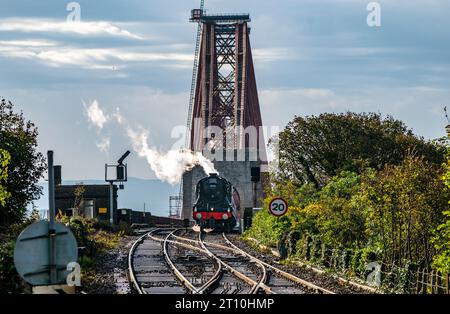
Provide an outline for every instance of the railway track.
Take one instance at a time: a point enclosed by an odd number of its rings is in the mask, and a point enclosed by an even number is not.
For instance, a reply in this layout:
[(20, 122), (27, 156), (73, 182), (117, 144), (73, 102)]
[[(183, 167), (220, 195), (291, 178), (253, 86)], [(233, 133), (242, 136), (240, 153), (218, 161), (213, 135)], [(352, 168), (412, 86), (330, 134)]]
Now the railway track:
[(214, 260), (209, 258), (207, 253), (197, 247), (184, 243), (172, 240), (171, 239), (175, 231), (172, 229), (157, 229), (143, 236), (136, 241), (129, 253), (129, 276), (131, 284), (139, 294), (176, 294), (185, 293), (196, 294), (207, 293), (211, 285), (216, 282), (221, 273), (221, 268), (219, 264), (215, 264)]
[(235, 245), (223, 234), (200, 234), (193, 232), (186, 232), (182, 235), (176, 235), (184, 231), (180, 229), (159, 229), (146, 234), (135, 242), (129, 254), (129, 278), (136, 291), (141, 294), (162, 294), (166, 293), (175, 294), (270, 294), (274, 293), (291, 294), (319, 293), (324, 294), (333, 294), (333, 292), (290, 274), (247, 253)]
[(248, 283), (254, 284), (254, 292), (261, 291), (268, 293), (297, 294), (311, 293), (324, 294), (335, 294), (332, 291), (318, 286), (308, 281), (302, 279), (265, 262), (249, 254), (235, 245), (227, 238), (225, 234), (220, 235), (208, 235), (209, 243), (200, 238), (198, 241), (183, 237), (177, 237), (178, 240), (191, 242), (192, 243), (200, 243), (201, 246), (212, 251), (216, 252), (216, 256), (220, 259), (221, 256), (226, 258), (230, 253), (235, 255), (240, 256), (240, 261), (246, 260), (249, 263), (256, 265), (259, 269), (263, 269), (262, 274), (257, 282), (248, 280)]
[(140, 294), (179, 294), (188, 292), (184, 287), (173, 275), (168, 267), (162, 251), (161, 241), (154, 235), (158, 231), (159, 235), (169, 234), (172, 230), (157, 230), (144, 235), (135, 242), (130, 250), (128, 259), (129, 277), (130, 282), (134, 289)]
[[(225, 269), (228, 278), (234, 277), (242, 282), (242, 286), (234, 282), (234, 291), (238, 293), (255, 294), (260, 292), (260, 288), (264, 290), (267, 293), (272, 293), (270, 289), (265, 284), (267, 274), (264, 266), (260, 263), (256, 263), (235, 251), (232, 251), (221, 248), (221, 244), (213, 245), (210, 243), (203, 241), (203, 236), (200, 232), (198, 244)], [(223, 289), (228, 285), (229, 280), (225, 280), (218, 285)]]

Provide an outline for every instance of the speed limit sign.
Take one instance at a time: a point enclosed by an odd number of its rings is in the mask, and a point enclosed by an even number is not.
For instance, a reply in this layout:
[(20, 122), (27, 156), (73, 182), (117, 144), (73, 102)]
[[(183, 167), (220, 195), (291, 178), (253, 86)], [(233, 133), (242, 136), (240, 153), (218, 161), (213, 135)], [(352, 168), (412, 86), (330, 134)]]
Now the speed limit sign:
[(288, 209), (288, 205), (286, 201), (284, 199), (280, 198), (276, 198), (272, 200), (269, 205), (269, 211), (275, 216), (279, 217), (283, 216), (287, 213)]

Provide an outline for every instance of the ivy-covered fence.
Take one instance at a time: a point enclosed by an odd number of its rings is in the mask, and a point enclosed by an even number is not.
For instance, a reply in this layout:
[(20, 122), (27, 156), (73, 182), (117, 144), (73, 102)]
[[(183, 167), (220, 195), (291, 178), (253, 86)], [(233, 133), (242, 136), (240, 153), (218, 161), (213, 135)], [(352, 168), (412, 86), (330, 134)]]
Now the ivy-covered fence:
[(416, 264), (406, 260), (402, 266), (385, 263), (379, 260), (381, 254), (370, 249), (362, 249), (332, 248), (323, 243), (320, 236), (312, 236), (307, 234), (300, 236), (297, 234), (291, 233), (284, 241), (280, 241), (279, 249), (284, 257), (289, 256), (294, 259), (298, 259), (347, 277), (357, 278), (366, 283), (377, 286), (384, 291), (396, 293), (423, 294), (450, 294), (450, 283), (449, 274), (442, 274), (435, 270), (420, 269)]

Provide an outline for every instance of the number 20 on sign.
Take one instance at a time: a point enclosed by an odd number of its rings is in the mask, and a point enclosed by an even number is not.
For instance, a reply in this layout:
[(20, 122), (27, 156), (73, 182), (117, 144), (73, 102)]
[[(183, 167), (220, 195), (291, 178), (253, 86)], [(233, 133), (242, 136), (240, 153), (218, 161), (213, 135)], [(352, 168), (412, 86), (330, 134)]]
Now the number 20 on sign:
[(285, 215), (287, 213), (288, 209), (288, 205), (286, 201), (284, 199), (280, 198), (276, 198), (272, 200), (269, 205), (269, 210), (271, 214), (277, 217), (281, 217)]

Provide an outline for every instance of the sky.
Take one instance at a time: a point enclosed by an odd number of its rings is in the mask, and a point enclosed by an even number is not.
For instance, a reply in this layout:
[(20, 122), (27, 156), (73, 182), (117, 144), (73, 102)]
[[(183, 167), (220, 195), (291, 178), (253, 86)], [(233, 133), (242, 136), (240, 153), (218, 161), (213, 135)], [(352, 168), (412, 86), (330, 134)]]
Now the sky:
[[(197, 25), (189, 22), (190, 10), (199, 6), (199, 0), (102, 0), (98, 1), (80, 0), (80, 22), (67, 22), (67, 1), (55, 0), (26, 1), (22, 0), (0, 1), (0, 96), (7, 98), (39, 127), (39, 149), (43, 152), (54, 149), (56, 163), (63, 164), (63, 180), (100, 179), (104, 177), (104, 163), (116, 161), (132, 144), (120, 124), (105, 121), (101, 128), (89, 122), (87, 108), (95, 102), (109, 118), (118, 112), (133, 126), (148, 129), (148, 143), (162, 152), (169, 150), (180, 138), (171, 138), (173, 128), (186, 124)], [(207, 13), (251, 13), (251, 37), (263, 122), (267, 126), (284, 126), (295, 116), (317, 115), (323, 112), (377, 112), (403, 120), (418, 135), (431, 139), (443, 136), (446, 123), (442, 107), (450, 105), (450, 34), (450, 1), (416, 0), (378, 1), (381, 8), (381, 27), (369, 27), (367, 23), (367, 1), (355, 0), (226, 0), (206, 0)], [(130, 176), (149, 179), (156, 177), (144, 158), (133, 153), (128, 160)]]

